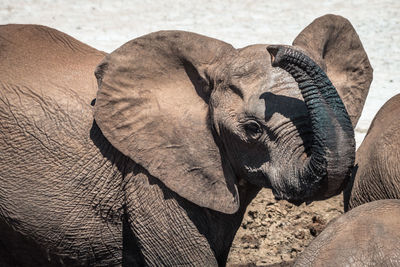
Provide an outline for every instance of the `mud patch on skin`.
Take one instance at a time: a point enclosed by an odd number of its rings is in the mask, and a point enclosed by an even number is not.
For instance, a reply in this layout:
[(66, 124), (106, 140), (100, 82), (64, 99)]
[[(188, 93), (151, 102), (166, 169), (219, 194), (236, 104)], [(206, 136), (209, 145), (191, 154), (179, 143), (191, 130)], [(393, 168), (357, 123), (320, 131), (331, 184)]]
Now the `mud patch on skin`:
[(295, 259), (307, 246), (325, 227), (330, 221), (343, 213), (343, 197), (342, 195), (323, 201), (314, 202), (308, 205), (304, 204), (296, 206), (286, 201), (276, 201), (269, 189), (263, 189), (248, 207), (244, 218), (240, 228), (235, 237), (228, 259), (227, 266), (289, 266), (293, 263)]

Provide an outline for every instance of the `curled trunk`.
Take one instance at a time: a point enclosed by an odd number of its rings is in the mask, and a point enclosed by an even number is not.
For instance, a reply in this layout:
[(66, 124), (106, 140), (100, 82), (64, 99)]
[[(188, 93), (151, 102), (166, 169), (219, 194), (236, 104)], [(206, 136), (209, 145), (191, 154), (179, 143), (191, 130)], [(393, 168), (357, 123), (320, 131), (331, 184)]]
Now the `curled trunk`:
[[(286, 176), (290, 174), (295, 175), (297, 183), (286, 184), (284, 190), (276, 197), (292, 200), (302, 200), (324, 198), (329, 197), (340, 192), (344, 185), (344, 181), (348, 178), (352, 167), (354, 163), (355, 153), (355, 147), (354, 134), (351, 122), (346, 110), (336, 90), (327, 76), (321, 68), (307, 56), (296, 50), (290, 47), (282, 46), (268, 46), (268, 50), (272, 57), (272, 65), (283, 69), (290, 73), (298, 84), (305, 102), (310, 118), (313, 134), (311, 151), (311, 155), (303, 162), (294, 167), (295, 169), (288, 170)], [(294, 180), (290, 176), (287, 180)]]

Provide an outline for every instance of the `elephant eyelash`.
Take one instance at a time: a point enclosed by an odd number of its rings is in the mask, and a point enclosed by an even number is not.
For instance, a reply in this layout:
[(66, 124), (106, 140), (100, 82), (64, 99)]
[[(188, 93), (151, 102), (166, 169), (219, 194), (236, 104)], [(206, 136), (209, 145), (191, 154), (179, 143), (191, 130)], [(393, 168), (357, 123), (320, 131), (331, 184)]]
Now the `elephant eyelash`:
[(229, 87), (232, 91), (233, 92), (236, 94), (242, 99), (244, 98), (243, 94), (240, 88), (234, 85), (229, 85)]

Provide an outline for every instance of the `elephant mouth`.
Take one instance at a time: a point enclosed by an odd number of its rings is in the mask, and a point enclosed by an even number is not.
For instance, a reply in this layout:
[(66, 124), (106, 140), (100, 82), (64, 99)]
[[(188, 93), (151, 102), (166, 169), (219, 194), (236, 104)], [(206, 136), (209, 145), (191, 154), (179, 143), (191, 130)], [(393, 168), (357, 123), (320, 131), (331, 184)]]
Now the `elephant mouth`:
[[(307, 179), (298, 179), (305, 176), (299, 173), (298, 174), (299, 169), (289, 162), (286, 166), (276, 168), (272, 171), (273, 175), (264, 175), (266, 182), (271, 189), (275, 199), (279, 201), (280, 200), (285, 200), (297, 206), (298, 206), (304, 203), (308, 204), (314, 201), (321, 200), (325, 199), (324, 195), (327, 185), (327, 180), (325, 179), (311, 181)], [(300, 160), (301, 165), (304, 160)]]
[(314, 201), (322, 200), (322, 198), (320, 199), (314, 197), (310, 198), (312, 197), (302, 199), (290, 198), (286, 198), (281, 196), (281, 195), (273, 193), (276, 201), (280, 201), (284, 200), (296, 206), (300, 206), (304, 203), (307, 205), (311, 204)]
[(304, 203), (306, 203), (306, 205), (308, 205), (314, 201), (316, 199), (307, 198), (309, 199), (300, 199), (286, 198), (278, 195), (280, 194), (274, 194), (274, 199), (277, 201), (283, 201), (283, 200), (288, 202), (296, 206), (300, 206)]
[[(287, 200), (286, 201), (298, 207), (302, 205), (304, 202), (307, 206), (308, 205), (312, 203), (312, 200), (289, 200), (291, 199)], [(280, 199), (275, 197), (275, 200), (277, 201), (281, 201), (284, 199)]]

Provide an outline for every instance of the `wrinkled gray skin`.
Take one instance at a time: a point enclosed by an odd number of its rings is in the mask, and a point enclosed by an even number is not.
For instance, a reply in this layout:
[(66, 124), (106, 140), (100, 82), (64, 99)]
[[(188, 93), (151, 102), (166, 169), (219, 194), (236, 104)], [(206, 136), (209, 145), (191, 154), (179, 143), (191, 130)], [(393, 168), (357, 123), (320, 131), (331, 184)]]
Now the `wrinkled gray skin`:
[(317, 238), (316, 237), (298, 258), (293, 266), (298, 267), (324, 266), (329, 267), (342, 267), (349, 266), (353, 267), (376, 266), (400, 266), (400, 201), (400, 200), (379, 200), (364, 204), (355, 208), (332, 221)]
[[(342, 191), (354, 159), (353, 127), (359, 118), (372, 77), (372, 69), (358, 37), (350, 23), (343, 17), (328, 15), (314, 21), (295, 40), (292, 47), (256, 45), (237, 50), (226, 43), (192, 33), (176, 31), (157, 32), (132, 40), (108, 56), (58, 31), (41, 26), (11, 25), (0, 27), (0, 255), (1, 265), (190, 265), (201, 266), (224, 265), (233, 239), (247, 206), (262, 186), (271, 187), (276, 197), (296, 202), (327, 198)], [(348, 115), (332, 83), (342, 97), (348, 111)]]
[(400, 93), (386, 102), (376, 115), (361, 145), (357, 151), (356, 158), (356, 162), (350, 182), (344, 194), (345, 210), (349, 210), (355, 207), (371, 201), (382, 199), (400, 199), (400, 115)]

